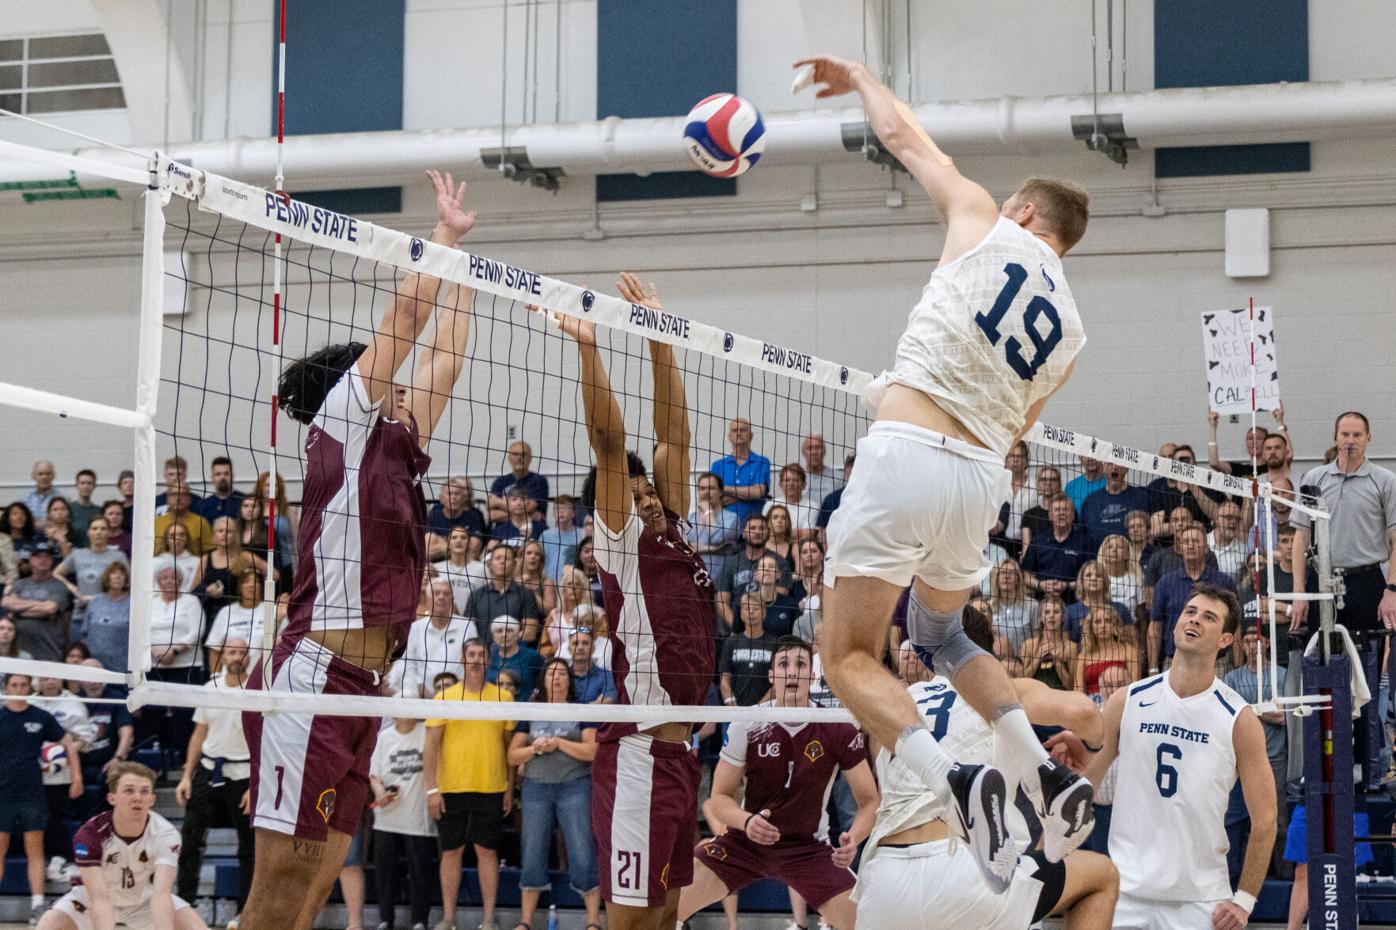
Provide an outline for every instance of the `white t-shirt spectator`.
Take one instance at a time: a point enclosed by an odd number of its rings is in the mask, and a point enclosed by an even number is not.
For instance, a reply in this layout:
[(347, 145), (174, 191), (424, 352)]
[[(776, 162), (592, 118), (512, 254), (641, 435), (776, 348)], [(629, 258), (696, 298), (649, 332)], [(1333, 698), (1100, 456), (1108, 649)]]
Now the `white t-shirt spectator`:
[(390, 722), (380, 730), (369, 768), (371, 775), (377, 777), (387, 789), (396, 788), (397, 801), (375, 810), (373, 828), (378, 831), (415, 836), (436, 836), (435, 823), (428, 813), (425, 787), (422, 778), (425, 737), (425, 726), (419, 720), (411, 731), (403, 734)]
[(152, 565), (152, 580), (157, 577), (163, 569), (172, 566), (178, 570), (180, 577), (180, 585), (179, 589), (182, 594), (189, 594), (200, 581), (200, 558), (187, 552), (177, 557), (168, 552), (157, 555), (154, 559)]
[(1250, 551), (1247, 538), (1243, 535), (1233, 540), (1227, 546), (1219, 546), (1216, 541), (1215, 532), (1209, 532), (1207, 539), (1209, 547), (1217, 559), (1218, 569), (1235, 582), (1245, 570), (1247, 557)]
[(152, 648), (171, 645), (182, 645), (193, 647), (174, 656), (163, 664), (157, 665), (158, 668), (183, 668), (203, 665), (202, 651), (198, 648), (204, 617), (202, 606), (197, 598), (188, 594), (182, 594), (171, 603), (157, 597), (153, 600), (150, 633)]
[(456, 612), (465, 613), (471, 592), (477, 588), (489, 583), (488, 572), (484, 562), (480, 560), (469, 561), (463, 566), (457, 566), (447, 560), (432, 563), (432, 567), (440, 576), (451, 584)]
[(429, 617), (422, 617), (412, 623), (402, 657), (395, 663), (390, 679), (408, 698), (432, 697), (430, 690), (433, 679), (442, 672), (450, 672), (460, 679), (464, 678), (464, 669), (461, 662), (463, 642), (479, 636), (476, 622), (456, 615), (442, 630), (433, 626)]
[(253, 607), (247, 608), (238, 603), (229, 604), (218, 612), (205, 639), (205, 646), (221, 651), (229, 640), (240, 639), (247, 643), (251, 650), (261, 650), (264, 631), (264, 619), (271, 610), (263, 601)]
[(770, 500), (765, 503), (762, 513), (768, 517), (772, 508), (777, 505), (785, 507), (790, 514), (793, 534), (802, 531), (811, 531), (817, 529), (820, 502), (811, 500), (807, 492), (797, 503), (790, 503), (784, 500)]
[[(250, 752), (244, 736), (241, 711), (233, 709), (201, 707), (194, 710), (193, 723), (206, 725), (209, 729), (202, 748), (201, 766), (210, 771), (214, 770), (213, 758), (222, 758), (226, 760), (222, 769), (223, 776), (232, 782), (250, 779)], [(244, 690), (227, 683), (225, 674), (220, 674), (203, 685), (206, 689), (227, 691)]]

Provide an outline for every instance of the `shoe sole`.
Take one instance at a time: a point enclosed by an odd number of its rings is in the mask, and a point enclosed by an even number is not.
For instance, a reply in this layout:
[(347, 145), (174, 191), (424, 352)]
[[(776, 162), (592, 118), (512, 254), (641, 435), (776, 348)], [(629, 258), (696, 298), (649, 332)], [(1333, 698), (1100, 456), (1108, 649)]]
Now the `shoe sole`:
[(1093, 788), (1085, 779), (1081, 779), (1068, 790), (1055, 798), (1044, 820), (1044, 853), (1050, 862), (1059, 862), (1080, 847), (1090, 835), (1094, 824), (1093, 807)]
[(1002, 894), (1008, 889), (1017, 861), (1016, 849), (1007, 831), (1005, 816), (1007, 797), (1006, 781), (998, 770), (986, 766), (975, 775), (969, 786), (968, 797), (971, 809), (968, 813), (960, 808), (958, 798), (951, 806), (961, 838), (967, 843), (985, 883), (994, 894)]

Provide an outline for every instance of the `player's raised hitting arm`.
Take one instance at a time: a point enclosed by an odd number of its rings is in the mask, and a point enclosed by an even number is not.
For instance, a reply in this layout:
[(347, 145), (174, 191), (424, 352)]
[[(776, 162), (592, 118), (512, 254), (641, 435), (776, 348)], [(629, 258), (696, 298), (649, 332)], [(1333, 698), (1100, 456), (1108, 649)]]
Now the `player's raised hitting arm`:
[[(378, 405), (389, 395), (396, 373), (416, 345), (416, 341), (430, 320), (440, 285), (440, 279), (411, 272), (404, 278), (367, 348), (357, 360), (357, 367), (364, 380), (370, 405)], [(476, 213), (462, 208), (466, 185), (462, 181), (457, 187), (451, 174), (442, 175), (435, 171), (427, 171), (436, 191), (437, 223), (431, 234), (431, 241), (437, 244), (451, 246), (474, 225)]]
[(407, 404), (418, 424), (421, 446), (425, 448), (451, 397), (452, 388), (460, 376), (466, 356), (470, 330), (470, 320), (475, 290), (452, 283), (437, 310), (435, 328), (431, 342), (420, 354)]

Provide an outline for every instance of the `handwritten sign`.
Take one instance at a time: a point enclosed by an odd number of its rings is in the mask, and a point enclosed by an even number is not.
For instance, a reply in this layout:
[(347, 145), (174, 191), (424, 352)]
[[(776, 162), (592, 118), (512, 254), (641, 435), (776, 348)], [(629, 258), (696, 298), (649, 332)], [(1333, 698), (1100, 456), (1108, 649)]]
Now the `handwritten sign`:
[[(1201, 314), (1210, 410), (1223, 415), (1250, 412), (1252, 380), (1250, 346), (1251, 332), (1248, 308), (1206, 312)], [(1254, 324), (1255, 358), (1254, 378), (1256, 410), (1273, 410), (1279, 405), (1280, 397), (1272, 307), (1256, 307)]]

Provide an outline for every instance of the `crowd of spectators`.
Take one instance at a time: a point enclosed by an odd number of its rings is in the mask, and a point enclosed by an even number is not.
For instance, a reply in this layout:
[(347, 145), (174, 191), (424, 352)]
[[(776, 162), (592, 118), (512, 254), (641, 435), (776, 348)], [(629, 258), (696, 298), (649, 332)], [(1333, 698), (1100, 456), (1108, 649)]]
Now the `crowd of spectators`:
[[(1133, 483), (1121, 465), (1015, 445), (1005, 459), (1013, 491), (990, 535), (992, 571), (970, 603), (993, 624), (995, 655), (1011, 673), (1097, 699), (1169, 665), (1173, 623), (1194, 583), (1206, 582), (1239, 592), (1251, 619), (1268, 616), (1269, 604), (1255, 568), (1270, 550), (1278, 592), (1310, 590), (1317, 582), (1303, 562), (1308, 521), (1284, 504), (1301, 487), (1351, 486), (1333, 522), (1335, 564), (1358, 576), (1387, 559), (1396, 524), (1396, 478), (1365, 460), (1365, 418), (1341, 416), (1328, 463), (1297, 482), (1290, 472), (1294, 451), (1280, 409), (1273, 432), (1259, 427), (1245, 438), (1258, 463), (1220, 459), (1213, 418), (1208, 466), (1272, 485), (1276, 502), (1267, 522), (1258, 520), (1251, 497), (1228, 497), (1182, 478)], [(153, 578), (132, 578), (134, 476), (123, 471), (111, 499), (93, 499), (99, 480), (89, 468), (77, 472), (71, 494), (58, 491), (52, 462), (35, 462), (32, 490), (0, 513), (0, 655), (127, 670), (132, 587), (151, 585), (151, 679), (220, 688), (244, 686), (247, 669), (280, 630), (296, 564), (297, 515), (276, 478), (274, 545), (268, 546), (269, 474), (239, 492), (230, 460), (216, 457), (197, 496), (183, 458), (165, 462), (164, 491), (155, 502)], [(585, 705), (615, 701), (607, 609), (592, 548), (590, 480), (577, 495), (553, 494), (525, 442), (507, 449), (508, 471), (493, 480), (481, 502), (468, 476), (444, 478), (423, 526), (429, 556), (418, 613), (383, 693), (448, 701), (544, 701)], [(525, 924), (538, 906), (555, 831), (562, 832), (569, 881), (596, 919), (596, 863), (586, 820), (596, 729), (582, 706), (568, 723), (399, 719), (386, 722), (373, 763), (373, 807), (346, 866), (342, 890), (361, 927), (365, 862), (375, 862), (383, 925), (391, 928), (404, 874), (412, 926), (422, 924), (440, 894), (449, 924), (467, 850), (479, 870), (488, 926), (494, 915), (502, 844), (518, 841)], [(794, 633), (818, 648), (826, 528), (856, 461), (851, 451), (836, 472), (822, 436), (803, 437), (799, 461), (777, 466), (754, 450), (754, 427), (740, 417), (728, 424), (729, 451), (696, 476), (687, 535), (714, 580), (718, 670), (709, 701), (747, 707), (763, 701), (775, 642)], [(221, 712), (92, 703), (123, 694), (119, 687), (41, 678), (31, 685), (60, 724), (75, 763), (42, 784), (45, 815), (32, 814), (46, 855), (68, 858), (63, 825), (82, 813), (70, 806), (110, 763), (141, 747), (160, 748), (190, 810), (179, 881), (181, 894), (194, 894), (204, 833), (211, 824), (237, 827), (245, 873), (252, 862), (245, 793), (246, 746)], [(1270, 697), (1268, 676), (1257, 675), (1256, 654), (1271, 647), (1259, 628), (1218, 657), (1217, 674), (1253, 701)], [(1396, 605), (1378, 584), (1364, 601), (1373, 616), (1347, 611), (1374, 685), (1384, 661), (1377, 611)], [(1284, 601), (1276, 646), (1288, 694), (1299, 693), (1294, 671), (1307, 628), (1306, 612)], [(1281, 715), (1266, 715), (1267, 741), (1278, 787), (1295, 791), (1294, 730)], [(927, 674), (893, 623), (887, 662), (908, 684)], [(1363, 745), (1366, 785), (1377, 787), (1385, 740), (1376, 713)], [(1191, 445), (1166, 442), (1157, 455), (1188, 467), (1199, 460)], [(712, 764), (720, 735), (710, 726), (700, 733), (700, 756)], [(846, 786), (833, 795), (832, 812), (852, 815)], [(833, 701), (821, 678), (814, 693)]]

